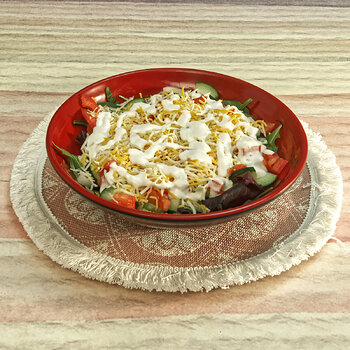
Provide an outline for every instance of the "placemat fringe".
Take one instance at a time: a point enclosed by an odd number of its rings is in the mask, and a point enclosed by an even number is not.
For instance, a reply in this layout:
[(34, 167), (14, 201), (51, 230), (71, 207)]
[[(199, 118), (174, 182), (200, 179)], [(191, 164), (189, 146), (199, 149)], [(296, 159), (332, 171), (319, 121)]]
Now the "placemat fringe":
[(22, 225), (38, 248), (63, 267), (76, 271), (86, 277), (113, 284), (121, 285), (127, 288), (136, 288), (152, 291), (184, 292), (189, 291), (209, 291), (215, 288), (227, 288), (233, 285), (239, 285), (257, 280), (267, 276), (275, 276), (317, 253), (333, 235), (340, 212), (343, 191), (341, 175), (335, 157), (322, 140), (320, 135), (313, 133), (305, 122), (303, 124), (308, 136), (309, 146), (309, 156), (308, 163), (318, 184), (312, 183), (313, 204), (310, 216), (291, 237), (275, 244), (273, 248), (261, 254), (248, 259), (225, 265), (196, 268), (185, 268), (169, 266), (154, 266), (123, 261), (102, 254), (82, 245), (73, 242), (59, 232), (58, 227), (62, 227), (58, 221), (44, 213), (38, 202), (35, 193), (35, 165), (40, 152), (44, 146), (46, 128), (51, 117), (52, 113), (41, 122), (24, 144), (18, 154), (13, 168), (10, 185), (10, 194), (13, 207)]

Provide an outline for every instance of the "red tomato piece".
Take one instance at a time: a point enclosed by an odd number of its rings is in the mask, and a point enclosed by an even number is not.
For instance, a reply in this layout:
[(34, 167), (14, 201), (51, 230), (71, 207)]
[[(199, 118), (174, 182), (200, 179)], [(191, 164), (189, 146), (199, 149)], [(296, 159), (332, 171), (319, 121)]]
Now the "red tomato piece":
[(193, 99), (194, 102), (198, 104), (201, 103), (205, 102), (207, 98), (206, 96), (202, 95), (200, 97)]
[(229, 169), (228, 170), (228, 176), (232, 175), (235, 171), (245, 168), (246, 168), (246, 165), (242, 164), (238, 164), (233, 167)]
[(274, 163), (273, 168), (275, 174), (280, 174), (285, 167), (288, 163), (288, 161), (282, 158), (280, 158)]
[(114, 160), (110, 160), (108, 161), (104, 164), (103, 168), (99, 173), (99, 178), (98, 185), (101, 186), (103, 178), (104, 178), (105, 174), (105, 169), (108, 172), (110, 169), (110, 165), (114, 162), (116, 161)]
[(288, 161), (280, 157), (275, 153), (270, 155), (268, 154), (263, 154), (264, 158), (264, 160), (263, 162), (266, 167), (268, 171), (274, 174), (279, 175), (287, 164), (288, 164)]
[(170, 201), (168, 197), (168, 192), (166, 191), (165, 190), (163, 195), (156, 189), (152, 188), (150, 192), (149, 193), (147, 198), (149, 202), (155, 205), (164, 211), (168, 211), (170, 205)]
[(270, 122), (266, 122), (265, 120), (266, 126), (264, 126), (264, 127), (266, 134), (266, 135), (272, 132), (276, 127), (276, 123)]
[(89, 113), (89, 110), (85, 108), (81, 108), (81, 112), (84, 119), (88, 122), (88, 126), (87, 131), (90, 135), (93, 129), (96, 125), (97, 119), (97, 117), (93, 116)]
[(123, 193), (115, 193), (113, 196), (114, 201), (118, 204), (124, 207), (135, 209), (136, 203), (136, 199), (134, 196)]
[(107, 161), (104, 165), (103, 167), (105, 171), (106, 169), (107, 173), (110, 169), (111, 164), (115, 162), (116, 161), (112, 159), (112, 160)]
[(95, 100), (90, 97), (85, 95), (81, 95), (80, 98), (81, 107), (84, 108), (86, 108), (92, 111), (96, 109), (98, 106)]

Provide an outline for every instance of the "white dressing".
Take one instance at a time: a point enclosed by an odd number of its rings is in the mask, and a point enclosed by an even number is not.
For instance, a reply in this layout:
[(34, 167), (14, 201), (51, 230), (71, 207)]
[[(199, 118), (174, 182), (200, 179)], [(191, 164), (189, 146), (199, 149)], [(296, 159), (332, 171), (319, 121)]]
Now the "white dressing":
[(147, 103), (141, 102), (135, 102), (131, 107), (129, 111), (131, 112), (131, 113), (136, 111), (140, 109), (145, 112), (150, 114), (154, 114), (156, 113), (156, 109), (155, 106)]
[(114, 162), (110, 164), (110, 169), (109, 171), (105, 173), (105, 178), (109, 185), (113, 184), (115, 180), (114, 173), (116, 172), (121, 176), (125, 177), (128, 182), (132, 185), (136, 187), (143, 187), (147, 186), (152, 185), (152, 183), (147, 177), (145, 172), (140, 172), (140, 173), (136, 175), (132, 175), (127, 172), (125, 168), (119, 166)]
[(205, 140), (205, 139), (211, 132), (208, 126), (204, 122), (200, 121), (192, 121), (187, 124), (187, 126), (180, 129), (180, 136), (182, 140), (190, 142), (192, 141), (201, 140)]
[(166, 111), (175, 111), (180, 109), (180, 106), (178, 104), (174, 104), (172, 101), (166, 100), (164, 100), (161, 102), (163, 107)]
[(203, 163), (211, 164), (212, 162), (211, 157), (205, 152), (201, 150), (196, 149), (194, 150), (187, 150), (181, 153), (180, 155), (180, 159), (183, 161), (185, 161), (189, 159), (192, 160), (197, 160)]
[(169, 182), (162, 181), (159, 185), (157, 182), (157, 186), (160, 188), (164, 188), (171, 189), (172, 192), (179, 198), (186, 198), (188, 184), (187, 175), (184, 169), (176, 167), (177, 166), (171, 166), (163, 164), (158, 164), (156, 165), (165, 175), (173, 177), (173, 181), (167, 181)]
[(167, 145), (162, 143), (166, 137), (167, 136), (163, 135), (146, 150), (145, 151), (141, 151), (137, 149), (132, 148), (128, 150), (131, 162), (137, 164), (144, 166), (148, 165), (150, 160), (153, 158), (156, 152), (166, 146)]
[(218, 169), (218, 175), (224, 177), (228, 176), (228, 169), (232, 168), (233, 164), (232, 150), (231, 139), (228, 133), (219, 133), (219, 138), (217, 142), (217, 147)]
[(186, 110), (183, 110), (177, 122), (177, 124), (183, 127), (187, 126), (191, 118), (191, 114), (190, 111)]
[[(82, 147), (91, 162), (101, 171), (109, 158), (114, 160), (105, 171), (101, 181), (100, 190), (112, 186), (123, 189), (123, 193), (147, 193), (147, 188), (154, 187), (162, 190), (166, 189), (180, 199), (203, 200), (209, 187), (212, 196), (218, 194), (209, 183), (216, 183), (219, 189), (227, 188), (231, 183), (228, 179), (228, 170), (238, 162), (255, 168), (259, 177), (266, 173), (262, 153), (270, 151), (257, 139), (258, 129), (252, 121), (234, 106), (224, 106), (221, 101), (211, 99), (208, 93), (202, 102), (192, 100), (202, 96), (195, 91), (182, 91), (178, 88), (166, 87), (162, 93), (152, 95), (143, 102), (136, 102), (127, 110), (108, 111), (101, 108), (98, 114), (96, 126)], [(88, 179), (81, 177), (81, 181), (88, 184)]]
[(93, 130), (93, 133), (87, 138), (85, 143), (86, 151), (91, 159), (95, 158), (98, 152), (105, 149), (100, 143), (104, 141), (104, 139), (109, 137), (111, 124), (110, 124), (112, 116), (110, 112), (105, 112), (105, 111), (98, 114), (96, 125)]
[(142, 134), (146, 133), (150, 131), (156, 130), (161, 128), (160, 126), (151, 124), (143, 124), (141, 125), (135, 125), (131, 128), (130, 133), (130, 142), (132, 146), (135, 146), (141, 149), (143, 149), (148, 142), (148, 141), (142, 138), (137, 134)]
[(238, 151), (237, 158), (239, 159), (240, 163), (244, 164), (248, 167), (254, 167), (258, 177), (264, 176), (266, 174), (267, 170), (263, 163), (264, 158), (263, 157), (262, 152), (265, 151), (266, 147), (265, 145), (262, 145), (262, 143), (252, 137), (243, 134), (240, 138), (236, 144), (236, 147)]
[[(118, 116), (117, 123), (117, 127), (120, 128), (123, 124), (124, 118), (130, 117), (134, 117), (136, 115), (135, 111), (127, 111), (122, 113)], [(93, 131), (95, 134), (95, 129)]]

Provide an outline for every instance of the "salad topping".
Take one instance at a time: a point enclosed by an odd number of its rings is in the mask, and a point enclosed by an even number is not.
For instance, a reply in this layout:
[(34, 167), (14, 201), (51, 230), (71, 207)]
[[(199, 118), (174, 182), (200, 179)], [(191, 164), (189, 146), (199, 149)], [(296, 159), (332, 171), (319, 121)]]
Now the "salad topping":
[[(282, 160), (285, 167), (288, 162), (281, 158), (271, 149), (279, 135), (277, 130), (271, 140), (271, 146), (265, 131), (266, 123), (261, 120), (254, 120), (247, 111), (247, 106), (236, 101), (225, 101), (214, 99), (215, 91), (213, 87), (206, 93), (200, 91), (206, 83), (200, 83), (202, 87), (192, 90), (167, 87), (160, 92), (149, 97), (130, 98), (118, 104), (108, 88), (106, 92), (108, 101), (99, 105), (91, 98), (82, 97), (82, 113), (88, 124), (88, 133), (81, 147), (81, 154), (77, 157), (81, 167), (74, 172), (79, 183), (105, 198), (107, 192), (111, 194), (110, 198), (122, 206), (125, 196), (132, 196), (138, 208), (149, 211), (149, 203), (164, 211), (192, 213), (219, 210), (238, 205), (257, 196), (265, 185), (261, 186), (258, 181), (270, 174), (274, 182), (276, 176), (270, 173), (273, 154)], [(243, 176), (230, 177), (236, 168), (252, 169), (252, 172)], [(176, 208), (171, 208), (171, 200), (176, 201)], [(213, 201), (208, 197), (218, 197)], [(223, 206), (222, 201), (229, 203)], [(186, 205), (189, 210), (183, 210)], [(236, 198), (231, 198), (234, 193)]]

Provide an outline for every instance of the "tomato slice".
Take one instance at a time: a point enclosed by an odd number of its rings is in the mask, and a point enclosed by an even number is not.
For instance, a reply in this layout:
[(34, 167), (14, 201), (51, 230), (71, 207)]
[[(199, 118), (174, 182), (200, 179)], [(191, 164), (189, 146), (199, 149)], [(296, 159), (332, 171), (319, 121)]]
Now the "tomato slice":
[(273, 166), (274, 173), (276, 174), (280, 174), (285, 167), (288, 163), (288, 161), (282, 158), (278, 158), (280, 159), (277, 159)]
[(280, 157), (275, 153), (271, 154), (263, 154), (264, 160), (263, 162), (266, 167), (268, 171), (274, 174), (279, 175), (287, 164), (288, 164), (288, 161)]
[(104, 164), (103, 169), (107, 171), (107, 173), (110, 169), (111, 164), (116, 162), (114, 161), (116, 160), (112, 159), (108, 161)]
[(266, 134), (266, 135), (272, 132), (276, 127), (276, 123), (270, 122), (266, 122), (265, 120), (266, 126), (264, 126), (264, 127)]
[(156, 189), (152, 188), (150, 192), (149, 193), (147, 198), (149, 202), (155, 205), (164, 211), (168, 211), (170, 204), (170, 199), (169, 201), (167, 190), (166, 192), (165, 190), (163, 195)]
[(230, 176), (236, 171), (241, 169), (246, 168), (246, 165), (242, 164), (238, 164), (233, 167), (229, 169), (228, 170), (228, 176)]
[(124, 207), (129, 208), (135, 209), (136, 203), (136, 199), (134, 196), (123, 193), (115, 193), (113, 196), (114, 201), (118, 204)]
[(84, 119), (88, 122), (88, 126), (87, 131), (90, 135), (93, 129), (96, 125), (97, 119), (97, 117), (90, 115), (89, 110), (90, 109), (85, 108), (81, 108), (81, 112)]
[(80, 98), (80, 103), (82, 108), (86, 108), (92, 111), (96, 109), (98, 106), (96, 102), (92, 97), (84, 95), (81, 95)]
[(202, 95), (199, 97), (192, 100), (197, 104), (202, 103), (206, 101), (207, 97), (203, 95)]

